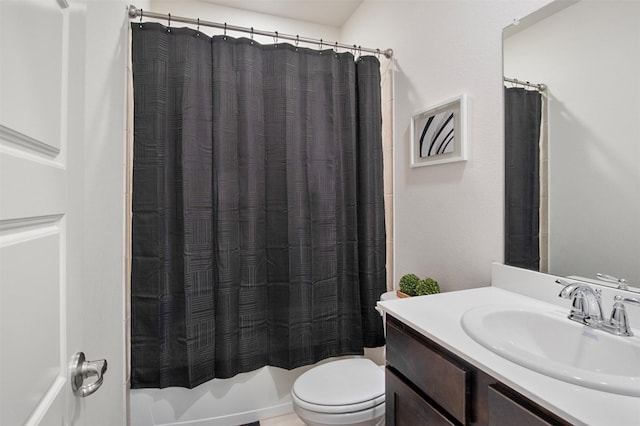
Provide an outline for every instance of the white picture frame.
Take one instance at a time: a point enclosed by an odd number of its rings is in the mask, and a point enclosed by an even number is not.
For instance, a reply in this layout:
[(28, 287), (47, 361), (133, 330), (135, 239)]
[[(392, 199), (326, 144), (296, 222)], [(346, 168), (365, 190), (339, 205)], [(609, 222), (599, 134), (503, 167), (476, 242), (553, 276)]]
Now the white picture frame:
[(411, 167), (419, 167), (467, 160), (466, 121), (466, 95), (462, 94), (454, 98), (438, 104), (414, 114), (411, 119), (410, 132), (410, 149)]

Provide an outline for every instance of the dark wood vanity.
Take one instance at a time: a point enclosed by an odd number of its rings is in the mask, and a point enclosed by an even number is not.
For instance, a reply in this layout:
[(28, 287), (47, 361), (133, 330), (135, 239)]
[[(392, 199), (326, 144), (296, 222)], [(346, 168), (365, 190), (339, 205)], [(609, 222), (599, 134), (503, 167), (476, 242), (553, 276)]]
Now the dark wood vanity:
[(532, 426), (545, 425), (567, 425), (571, 424), (515, 391), (483, 371), (475, 367), (392, 316), (387, 314), (386, 373), (386, 422), (387, 426), (450, 425)]

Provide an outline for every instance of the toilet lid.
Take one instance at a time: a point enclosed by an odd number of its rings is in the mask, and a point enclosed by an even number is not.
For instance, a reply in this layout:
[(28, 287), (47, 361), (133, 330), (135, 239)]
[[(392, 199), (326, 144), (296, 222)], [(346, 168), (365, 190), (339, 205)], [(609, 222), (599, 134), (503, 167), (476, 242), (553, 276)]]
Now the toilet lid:
[(376, 404), (385, 397), (384, 370), (367, 358), (356, 358), (328, 362), (313, 368), (302, 374), (294, 383), (293, 392), (298, 399), (312, 405), (327, 406), (344, 406), (371, 402)]

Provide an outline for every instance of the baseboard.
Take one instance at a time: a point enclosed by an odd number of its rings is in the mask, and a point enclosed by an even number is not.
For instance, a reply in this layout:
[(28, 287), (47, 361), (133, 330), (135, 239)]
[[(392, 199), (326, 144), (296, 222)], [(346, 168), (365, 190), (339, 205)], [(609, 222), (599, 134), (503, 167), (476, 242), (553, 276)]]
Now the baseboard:
[(280, 416), (293, 413), (293, 408), (291, 402), (279, 405), (265, 408), (221, 417), (213, 417), (205, 419), (199, 419), (191, 421), (185, 421), (157, 424), (154, 426), (218, 426), (241, 425), (258, 421), (264, 419)]

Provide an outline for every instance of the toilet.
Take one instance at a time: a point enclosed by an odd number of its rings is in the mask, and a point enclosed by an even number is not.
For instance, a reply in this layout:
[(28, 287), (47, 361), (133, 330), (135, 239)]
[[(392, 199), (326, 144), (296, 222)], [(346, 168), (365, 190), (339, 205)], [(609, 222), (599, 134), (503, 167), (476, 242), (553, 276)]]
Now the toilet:
[(348, 425), (351, 426), (384, 425), (385, 399), (384, 366), (379, 366), (367, 358), (351, 358), (333, 361), (317, 366), (304, 373), (295, 381), (292, 391), (292, 398), (294, 410), (301, 420), (311, 426)]
[[(291, 393), (294, 411), (308, 426), (379, 426), (384, 425), (385, 405), (385, 391), (384, 366), (377, 365), (368, 358), (360, 357), (331, 361), (314, 367), (299, 376), (293, 386)], [(395, 297), (395, 292), (388, 292), (382, 295), (381, 300), (388, 300)]]

